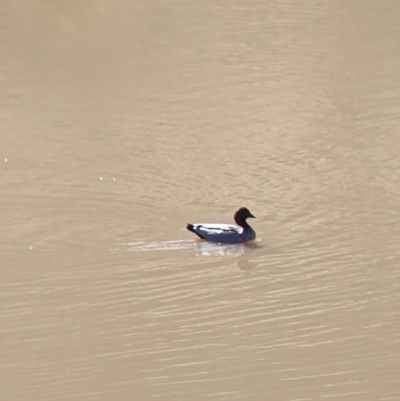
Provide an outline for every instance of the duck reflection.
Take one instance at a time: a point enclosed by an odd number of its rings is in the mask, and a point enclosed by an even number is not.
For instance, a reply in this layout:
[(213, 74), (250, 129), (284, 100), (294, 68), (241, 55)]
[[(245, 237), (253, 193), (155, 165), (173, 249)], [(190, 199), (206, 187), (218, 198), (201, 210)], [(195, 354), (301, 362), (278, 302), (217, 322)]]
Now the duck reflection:
[(224, 244), (216, 243), (200, 240), (196, 241), (188, 240), (174, 240), (172, 241), (150, 242), (131, 242), (120, 244), (126, 247), (126, 249), (132, 252), (143, 252), (166, 251), (177, 251), (181, 250), (190, 251), (194, 250), (195, 256), (222, 257), (235, 257), (236, 259), (238, 268), (243, 271), (249, 271), (258, 265), (257, 263), (249, 261), (249, 256), (259, 248), (262, 247), (260, 239), (240, 244)]
[(252, 269), (258, 265), (257, 263), (249, 261), (249, 257), (256, 249), (261, 247), (259, 241), (252, 241), (247, 243), (230, 245), (214, 243), (203, 241), (199, 241), (194, 243), (195, 251), (196, 256), (232, 257), (236, 257), (237, 264), (239, 269), (243, 271), (248, 271)]

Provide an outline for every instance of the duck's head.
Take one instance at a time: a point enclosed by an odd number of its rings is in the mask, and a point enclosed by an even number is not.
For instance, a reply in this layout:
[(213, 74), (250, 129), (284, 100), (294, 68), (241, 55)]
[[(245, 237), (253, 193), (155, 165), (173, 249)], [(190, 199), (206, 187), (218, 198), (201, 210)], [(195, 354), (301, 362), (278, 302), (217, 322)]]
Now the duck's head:
[(243, 224), (246, 224), (246, 219), (249, 218), (255, 218), (255, 216), (251, 214), (251, 212), (245, 207), (241, 207), (235, 212), (234, 219), (237, 225), (238, 224), (239, 226), (243, 226)]

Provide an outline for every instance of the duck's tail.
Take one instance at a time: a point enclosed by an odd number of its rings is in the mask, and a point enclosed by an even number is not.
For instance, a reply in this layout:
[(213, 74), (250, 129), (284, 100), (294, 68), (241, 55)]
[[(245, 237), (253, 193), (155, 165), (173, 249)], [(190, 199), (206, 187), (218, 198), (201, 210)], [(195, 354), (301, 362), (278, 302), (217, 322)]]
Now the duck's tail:
[(187, 223), (186, 227), (187, 229), (188, 230), (192, 232), (197, 233), (194, 231), (194, 227), (193, 224)]
[(188, 230), (196, 234), (199, 238), (204, 239), (204, 237), (197, 232), (196, 231), (193, 224), (187, 223), (186, 227), (187, 229)]

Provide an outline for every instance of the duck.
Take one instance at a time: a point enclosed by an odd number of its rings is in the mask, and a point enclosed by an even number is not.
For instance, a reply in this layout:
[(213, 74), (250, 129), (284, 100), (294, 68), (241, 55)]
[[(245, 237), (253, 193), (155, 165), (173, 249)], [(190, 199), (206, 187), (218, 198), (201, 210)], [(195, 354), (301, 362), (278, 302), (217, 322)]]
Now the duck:
[(238, 244), (253, 240), (256, 238), (256, 233), (247, 222), (246, 219), (256, 217), (245, 207), (241, 207), (234, 213), (234, 220), (237, 225), (223, 224), (204, 224), (198, 223), (196, 224), (188, 223), (186, 227), (187, 229), (195, 234), (202, 239), (208, 241), (226, 244)]

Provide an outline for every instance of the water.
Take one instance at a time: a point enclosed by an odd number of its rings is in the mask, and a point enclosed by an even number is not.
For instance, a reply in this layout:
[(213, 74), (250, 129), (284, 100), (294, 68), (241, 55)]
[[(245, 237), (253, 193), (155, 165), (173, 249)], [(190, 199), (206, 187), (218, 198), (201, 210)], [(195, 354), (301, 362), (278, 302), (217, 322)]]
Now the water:
[[(118, 399), (215, 400), (400, 400), (399, 368), (400, 192), (399, 84), (400, 48), (399, 7), (392, 2), (245, 2), (108, 2), (89, 3), (4, 1), (0, 15), (0, 172), (1, 337), (0, 398), (16, 400)], [(246, 205), (258, 218), (252, 222), (257, 234), (256, 244), (227, 246), (202, 242), (184, 228), (189, 221), (231, 223), (235, 209)]]

